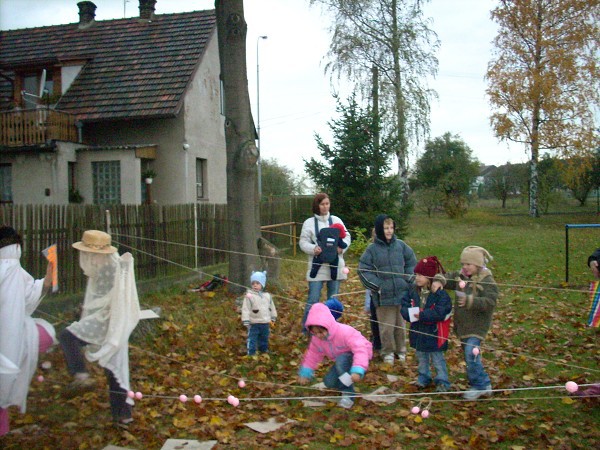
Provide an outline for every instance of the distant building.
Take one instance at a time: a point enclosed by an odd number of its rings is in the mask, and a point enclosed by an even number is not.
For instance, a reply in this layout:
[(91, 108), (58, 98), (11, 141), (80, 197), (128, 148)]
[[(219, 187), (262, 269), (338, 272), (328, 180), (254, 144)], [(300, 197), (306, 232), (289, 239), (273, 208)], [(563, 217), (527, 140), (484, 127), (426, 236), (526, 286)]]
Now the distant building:
[[(0, 201), (18, 204), (66, 204), (70, 201), (98, 204), (141, 204), (149, 194), (160, 205), (197, 202), (226, 203), (226, 151), (221, 103), (220, 71), (215, 10), (159, 15), (154, 14), (155, 0), (139, 0), (140, 17), (100, 21), (95, 20), (96, 5), (90, 1), (78, 2), (80, 23), (15, 30), (0, 31)], [(151, 186), (142, 179), (148, 175), (153, 177)]]

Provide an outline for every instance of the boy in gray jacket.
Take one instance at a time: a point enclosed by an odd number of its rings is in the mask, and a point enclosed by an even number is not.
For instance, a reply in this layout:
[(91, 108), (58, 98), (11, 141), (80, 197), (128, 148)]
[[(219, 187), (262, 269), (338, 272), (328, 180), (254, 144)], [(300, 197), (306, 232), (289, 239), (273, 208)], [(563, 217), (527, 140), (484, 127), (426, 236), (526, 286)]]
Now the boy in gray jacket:
[(389, 216), (382, 214), (375, 218), (375, 238), (373, 243), (369, 245), (361, 257), (359, 263), (359, 276), (364, 286), (373, 292), (373, 301), (375, 301), (381, 341), (381, 353), (386, 364), (394, 364), (394, 354), (398, 354), (399, 361), (404, 362), (406, 353), (406, 341), (405, 322), (401, 315), (401, 299), (408, 292), (417, 260), (414, 251), (405, 243), (395, 236), (395, 223)]

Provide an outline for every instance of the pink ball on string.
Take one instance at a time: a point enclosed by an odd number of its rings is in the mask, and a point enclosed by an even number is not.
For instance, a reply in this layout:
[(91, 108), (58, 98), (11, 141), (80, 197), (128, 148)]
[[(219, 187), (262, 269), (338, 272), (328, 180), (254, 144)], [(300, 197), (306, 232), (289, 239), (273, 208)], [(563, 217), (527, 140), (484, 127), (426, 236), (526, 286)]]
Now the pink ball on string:
[(232, 405), (232, 406), (236, 407), (239, 406), (240, 402), (239, 399), (234, 397), (234, 398), (231, 403)]
[(44, 377), (43, 375), (39, 375), (37, 378), (38, 383), (39, 382), (43, 382), (44, 381)]
[(202, 402), (202, 397), (199, 395), (194, 395), (193, 400), (194, 398), (194, 402), (198, 404)]
[(459, 283), (459, 287), (460, 289), (464, 289), (466, 285), (465, 281), (463, 280), (462, 279)]
[(478, 356), (480, 353), (480, 349), (478, 347), (474, 347), (472, 350), (472, 354), (475, 356)]
[(133, 399), (135, 397), (135, 393), (134, 392), (130, 390), (130, 391), (127, 392), (127, 394), (128, 398)]
[(426, 419), (427, 418), (428, 418), (430, 413), (429, 410), (423, 410), (421, 414), (422, 417)]
[(578, 384), (572, 381), (568, 381), (565, 385), (566, 390), (570, 393), (573, 393), (577, 391), (578, 389)]
[(350, 270), (348, 267), (344, 267), (342, 270), (342, 272), (345, 274), (347, 274), (351, 271)]
[(233, 395), (229, 395), (227, 398), (227, 402), (232, 405), (235, 398)]
[(135, 393), (135, 398), (139, 400), (143, 398), (143, 394), (142, 393), (138, 391), (138, 392)]
[(179, 396), (179, 400), (183, 403), (186, 403), (188, 401), (188, 397), (184, 394), (182, 394)]
[(417, 406), (415, 406), (411, 409), (411, 413), (414, 414), (419, 414), (420, 410), (421, 409)]
[(238, 381), (238, 385), (240, 388), (244, 388), (246, 385), (245, 381), (242, 379)]
[(246, 294), (246, 298), (250, 299), (252, 298), (252, 294), (249, 292), (247, 293)]

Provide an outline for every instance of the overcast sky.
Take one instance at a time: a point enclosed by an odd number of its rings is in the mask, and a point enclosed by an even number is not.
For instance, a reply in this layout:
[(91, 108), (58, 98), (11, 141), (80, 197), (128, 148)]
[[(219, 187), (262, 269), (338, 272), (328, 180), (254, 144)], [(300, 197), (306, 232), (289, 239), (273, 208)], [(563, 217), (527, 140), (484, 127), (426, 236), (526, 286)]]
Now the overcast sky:
[[(335, 105), (328, 76), (323, 73), (324, 57), (329, 47), (328, 20), (317, 7), (309, 7), (309, 0), (244, 0), (245, 16), (248, 25), (247, 46), (248, 76), (250, 99), (256, 121), (257, 76), (257, 45), (259, 50), (261, 154), (265, 158), (274, 158), (301, 175), (304, 169), (303, 159), (320, 156), (313, 137), (316, 132), (331, 143), (328, 121), (335, 117)], [(492, 0), (432, 0), (426, 7), (426, 15), (433, 19), (432, 27), (441, 41), (439, 75), (428, 84), (439, 93), (439, 100), (432, 103), (431, 138), (449, 132), (460, 135), (482, 163), (499, 165), (508, 162), (525, 162), (527, 158), (524, 148), (497, 142), (489, 125), (490, 110), (486, 101), (484, 75), (491, 53), (491, 42), (495, 34), (495, 26), (489, 17), (490, 10), (496, 3)], [(5, 30), (79, 22), (77, 0), (0, 0), (0, 29)], [(93, 0), (97, 7), (95, 20), (105, 20), (139, 15), (138, 0)], [(214, 0), (157, 0), (155, 13), (161, 14), (214, 8)], [(257, 38), (262, 35), (269, 36), (264, 40)]]

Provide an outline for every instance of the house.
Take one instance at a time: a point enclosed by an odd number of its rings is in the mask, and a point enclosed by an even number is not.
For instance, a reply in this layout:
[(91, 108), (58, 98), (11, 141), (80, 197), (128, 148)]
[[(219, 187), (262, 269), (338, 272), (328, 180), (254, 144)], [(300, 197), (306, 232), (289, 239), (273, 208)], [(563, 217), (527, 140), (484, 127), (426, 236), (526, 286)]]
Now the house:
[(498, 168), (494, 165), (489, 165), (481, 164), (479, 168), (479, 172), (476, 178), (471, 186), (470, 193), (475, 194), (480, 193), (482, 187), (485, 183), (486, 178)]
[(193, 203), (199, 201), (226, 203), (226, 151), (219, 79), (220, 70), (215, 10), (159, 15), (154, 15), (156, 0), (139, 0), (139, 17), (100, 21), (95, 20), (96, 5), (90, 1), (79, 1), (79, 23), (16, 30), (0, 31), (0, 201), (18, 204), (66, 204), (70, 201), (82, 201), (87, 204), (138, 204), (149, 201), (165, 204)]

